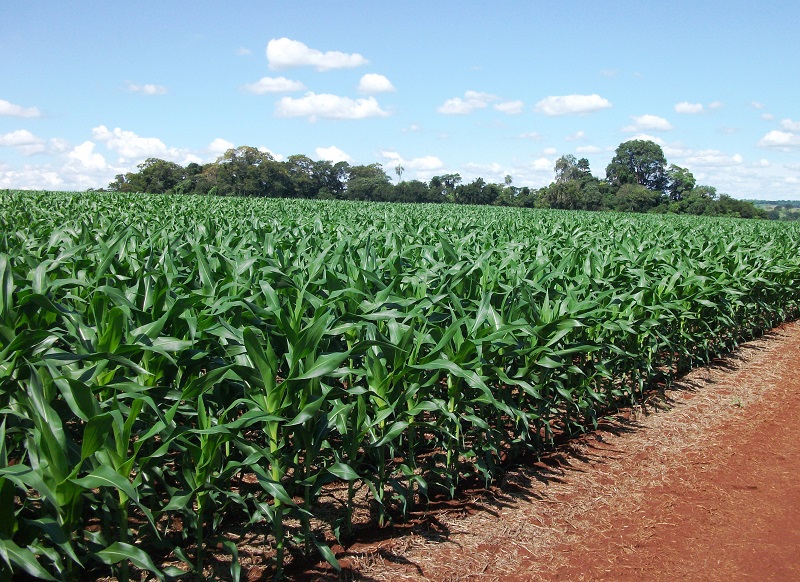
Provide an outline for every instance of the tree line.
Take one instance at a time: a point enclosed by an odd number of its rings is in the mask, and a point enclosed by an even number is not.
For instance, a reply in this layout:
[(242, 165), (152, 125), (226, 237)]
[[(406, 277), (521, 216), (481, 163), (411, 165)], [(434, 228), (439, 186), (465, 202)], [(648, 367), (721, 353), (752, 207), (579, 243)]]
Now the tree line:
[(400, 164), (394, 169), (399, 181), (395, 185), (381, 164), (351, 165), (346, 162), (315, 161), (304, 155), (293, 155), (280, 162), (270, 154), (250, 146), (229, 149), (215, 161), (204, 165), (191, 163), (186, 166), (152, 157), (138, 166), (138, 171), (119, 175), (107, 186), (109, 191), (324, 199), (475, 204), (600, 211), (605, 210), (727, 216), (747, 218), (768, 218), (768, 214), (751, 203), (719, 194), (713, 186), (698, 185), (690, 170), (668, 163), (660, 146), (652, 141), (631, 140), (620, 144), (601, 179), (592, 174), (587, 159), (565, 154), (555, 162), (553, 183), (539, 189), (514, 186), (512, 176), (506, 176), (502, 184), (488, 183), (480, 177), (466, 184), (458, 173), (435, 176), (428, 181), (401, 179), (404, 169)]

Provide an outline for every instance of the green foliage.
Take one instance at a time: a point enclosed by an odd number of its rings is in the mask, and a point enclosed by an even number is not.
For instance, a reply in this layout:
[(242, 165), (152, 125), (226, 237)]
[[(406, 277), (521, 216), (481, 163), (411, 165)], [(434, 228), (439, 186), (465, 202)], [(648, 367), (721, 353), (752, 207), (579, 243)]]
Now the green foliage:
[[(502, 460), (549, 447), (556, 431), (570, 434), (591, 429), (610, 406), (640, 400), (643, 390), (729, 350), (743, 340), (797, 314), (800, 303), (800, 231), (795, 224), (688, 217), (591, 213), (471, 206), (378, 204), (258, 198), (9, 192), (0, 205), (0, 423), (0, 570), (60, 581), (112, 574), (124, 580), (134, 568), (164, 578), (176, 572), (162, 566), (165, 546), (197, 574), (205, 567), (208, 548), (224, 548), (234, 559), (230, 572), (239, 572), (234, 524), (265, 528), (275, 551), (277, 575), (289, 550), (317, 554), (338, 566), (326, 540), (352, 535), (355, 491), (368, 489), (377, 524), (388, 523), (439, 491), (453, 496), (465, 477), (491, 481), (502, 469)], [(348, 492), (339, 514), (321, 510), (319, 498), (335, 480)], [(266, 156), (243, 150), (224, 163), (260, 168), (275, 163)], [(383, 180), (375, 167), (356, 170), (354, 180)], [(575, 186), (581, 194), (593, 185), (582, 177)], [(183, 526), (165, 535), (171, 522)]]

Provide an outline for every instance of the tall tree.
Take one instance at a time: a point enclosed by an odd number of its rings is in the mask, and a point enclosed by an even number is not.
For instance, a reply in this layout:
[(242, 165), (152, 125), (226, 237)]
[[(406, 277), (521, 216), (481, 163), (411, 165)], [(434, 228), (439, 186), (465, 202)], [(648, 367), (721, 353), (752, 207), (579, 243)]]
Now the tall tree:
[(664, 191), (667, 184), (666, 159), (660, 146), (652, 141), (644, 140), (630, 140), (619, 145), (614, 156), (606, 169), (607, 182), (618, 188), (624, 184), (639, 184), (650, 190), (657, 191)]
[(672, 164), (667, 168), (667, 194), (672, 201), (680, 201), (683, 197), (685, 193), (691, 190), (695, 187), (696, 181), (693, 175), (688, 169)]

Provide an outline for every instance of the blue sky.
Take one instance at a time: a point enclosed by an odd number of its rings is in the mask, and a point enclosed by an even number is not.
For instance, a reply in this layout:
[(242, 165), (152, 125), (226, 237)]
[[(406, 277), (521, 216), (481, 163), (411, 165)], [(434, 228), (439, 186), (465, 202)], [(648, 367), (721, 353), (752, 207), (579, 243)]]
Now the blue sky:
[(249, 145), (269, 150), (278, 160), (296, 154), (357, 164), (381, 163), (394, 180), (398, 163), (405, 168), (403, 179), (428, 179), (436, 174), (460, 173), (465, 182), (479, 176), (498, 183), (511, 174), (515, 185), (539, 187), (552, 182), (554, 161), (564, 153), (587, 158), (595, 175), (602, 177), (617, 145), (629, 139), (652, 139), (661, 145), (669, 162), (688, 168), (700, 182), (739, 198), (800, 199), (800, 34), (800, 2), (687, 1), (659, 2), (543, 1), (273, 2), (64, 2), (31, 0), (0, 5), (0, 188), (80, 189), (101, 187), (151, 156), (183, 163), (214, 161), (227, 147)]

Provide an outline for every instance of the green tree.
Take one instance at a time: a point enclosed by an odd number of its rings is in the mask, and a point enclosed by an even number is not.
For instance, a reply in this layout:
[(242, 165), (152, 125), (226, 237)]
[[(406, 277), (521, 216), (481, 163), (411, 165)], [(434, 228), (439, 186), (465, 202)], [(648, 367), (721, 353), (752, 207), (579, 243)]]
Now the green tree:
[(614, 156), (606, 169), (607, 182), (616, 187), (620, 187), (625, 184), (638, 184), (652, 191), (664, 191), (667, 184), (666, 159), (660, 146), (652, 141), (644, 140), (630, 140), (619, 145)]
[(672, 164), (671, 164), (666, 172), (667, 182), (666, 193), (672, 201), (680, 201), (683, 197), (685, 193), (693, 189), (696, 185), (696, 181), (693, 175), (688, 169)]
[(583, 158), (579, 160), (572, 154), (568, 154), (560, 157), (556, 162), (554, 169), (556, 183), (564, 183), (575, 180), (580, 180), (590, 175), (589, 163), (587, 159)]
[(345, 194), (345, 198), (353, 200), (371, 200), (375, 201), (386, 200), (391, 197), (390, 191), (392, 187), (390, 179), (379, 162), (368, 165), (364, 165), (350, 166)]
[(267, 152), (263, 152), (251, 146), (242, 146), (235, 148), (231, 148), (216, 160), (217, 167), (215, 185), (219, 194), (224, 195), (249, 196), (268, 196), (270, 193), (262, 171), (261, 166), (268, 162), (275, 162), (274, 158)]
[(649, 189), (642, 185), (634, 183), (625, 183), (616, 192), (613, 199), (614, 209), (621, 212), (636, 212), (640, 213), (647, 212), (656, 208), (660, 205), (663, 200), (663, 193), (658, 190)]
[(140, 171), (117, 175), (114, 181), (109, 184), (109, 190), (124, 192), (166, 193), (171, 191), (185, 179), (186, 173), (184, 168), (176, 163), (156, 158), (149, 158), (137, 166)]

